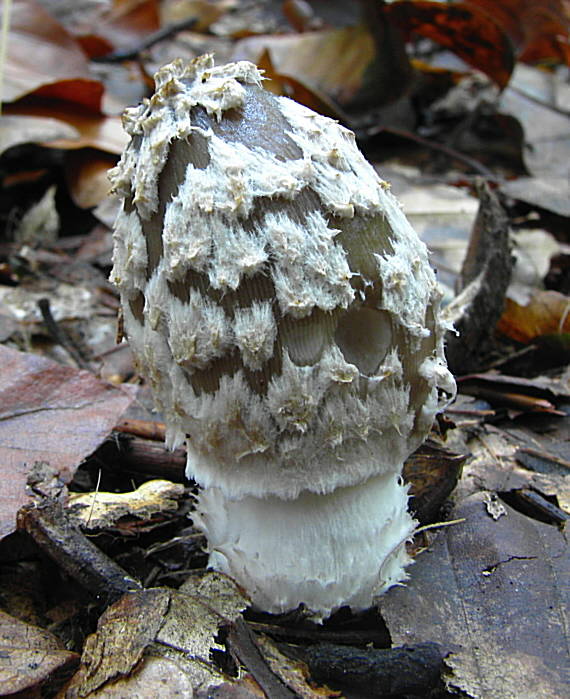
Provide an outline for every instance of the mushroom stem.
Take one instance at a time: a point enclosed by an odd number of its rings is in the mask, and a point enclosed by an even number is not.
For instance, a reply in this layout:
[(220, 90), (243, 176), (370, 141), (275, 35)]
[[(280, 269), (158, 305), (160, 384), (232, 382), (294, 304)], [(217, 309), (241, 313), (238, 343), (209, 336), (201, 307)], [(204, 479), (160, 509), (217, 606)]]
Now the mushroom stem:
[(297, 498), (287, 500), (274, 496), (260, 498), (249, 496), (239, 499), (228, 497), (220, 488), (209, 488), (202, 492), (197, 509), (198, 524), (206, 533), (210, 550), (210, 566), (235, 578), (250, 594), (255, 607), (275, 613), (287, 611), (303, 603), (317, 620), (325, 618), (341, 606), (348, 605), (353, 609), (368, 608), (376, 596), (406, 577), (404, 568), (411, 561), (404, 542), (413, 534), (416, 523), (407, 511), (408, 490), (398, 473), (390, 472), (375, 476), (358, 485), (338, 488), (325, 496), (304, 490)]

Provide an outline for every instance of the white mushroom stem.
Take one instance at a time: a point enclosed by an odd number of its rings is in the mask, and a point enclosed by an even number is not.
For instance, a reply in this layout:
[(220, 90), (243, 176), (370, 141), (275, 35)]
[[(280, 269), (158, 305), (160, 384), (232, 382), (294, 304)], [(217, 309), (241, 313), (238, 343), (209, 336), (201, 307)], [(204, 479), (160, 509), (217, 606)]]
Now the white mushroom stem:
[(368, 608), (375, 597), (406, 577), (404, 569), (410, 560), (405, 543), (411, 537), (416, 523), (407, 511), (408, 487), (395, 472), (372, 477), (359, 485), (340, 488), (324, 496), (305, 491), (296, 499), (285, 500), (277, 497), (230, 499), (218, 488), (209, 488), (201, 494), (197, 511), (199, 523), (206, 533), (210, 551), (210, 566), (235, 578), (247, 589), (257, 607), (275, 613), (284, 612), (304, 603), (316, 619), (324, 619), (344, 604), (356, 609)]

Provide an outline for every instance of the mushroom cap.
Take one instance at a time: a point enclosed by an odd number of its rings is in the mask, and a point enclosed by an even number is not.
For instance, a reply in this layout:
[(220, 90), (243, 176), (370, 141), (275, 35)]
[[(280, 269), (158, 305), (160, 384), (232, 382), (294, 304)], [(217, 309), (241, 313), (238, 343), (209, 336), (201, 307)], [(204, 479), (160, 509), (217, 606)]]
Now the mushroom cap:
[(176, 61), (157, 72), (155, 94), (138, 107), (128, 110), (123, 121), (132, 138), (112, 176), (114, 189), (124, 200), (114, 231), (114, 265), (111, 278), (120, 290), (126, 330), (141, 373), (148, 379), (167, 425), (167, 441), (172, 448), (188, 439), (188, 473), (202, 485), (219, 489), (227, 498), (262, 497), (296, 498), (305, 491), (321, 494), (358, 484), (376, 475), (399, 472), (405, 458), (424, 440), (436, 413), (456, 388), (443, 357), (444, 325), (438, 314), (440, 295), (424, 244), (418, 239), (389, 188), (357, 149), (352, 131), (286, 98), (273, 96), (261, 87), (262, 76), (253, 64), (242, 62), (215, 67), (212, 56), (202, 56), (189, 63)]

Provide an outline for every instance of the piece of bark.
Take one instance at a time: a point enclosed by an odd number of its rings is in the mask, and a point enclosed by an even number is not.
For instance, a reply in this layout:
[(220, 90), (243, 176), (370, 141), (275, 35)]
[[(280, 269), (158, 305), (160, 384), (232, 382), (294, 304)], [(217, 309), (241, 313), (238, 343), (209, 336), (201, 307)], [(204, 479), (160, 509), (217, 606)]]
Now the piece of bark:
[(457, 333), (448, 332), (446, 340), (446, 352), (449, 368), (456, 374), (465, 374), (481, 367), (487, 354), (492, 348), (495, 329), (504, 308), (505, 294), (510, 281), (513, 264), (509, 234), (508, 218), (497, 195), (484, 180), (479, 179), (476, 186), (480, 202), (479, 209), (471, 235), (467, 253), (459, 279), (458, 297), (446, 309), (448, 319), (454, 323)]
[(426, 642), (412, 646), (406, 646), (384, 650), (366, 649), (330, 644), (318, 644), (308, 649), (305, 654), (305, 659), (313, 679), (331, 686), (349, 690), (353, 693), (359, 693), (370, 699), (394, 695), (418, 694), (423, 696), (440, 685), (444, 664), (444, 653), (436, 643)]

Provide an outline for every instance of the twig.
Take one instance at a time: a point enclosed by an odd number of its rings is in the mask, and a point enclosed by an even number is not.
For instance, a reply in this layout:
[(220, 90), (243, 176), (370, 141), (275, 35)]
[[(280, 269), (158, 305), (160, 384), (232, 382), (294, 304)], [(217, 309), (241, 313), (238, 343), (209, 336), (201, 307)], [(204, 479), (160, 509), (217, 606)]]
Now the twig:
[(64, 571), (94, 595), (110, 602), (114, 601), (127, 592), (141, 588), (141, 584), (129, 576), (126, 571), (117, 564), (92, 543), (80, 530), (69, 521), (68, 515), (61, 504), (54, 500), (47, 500), (39, 506), (33, 505), (22, 508), (18, 515), (18, 528), (28, 533), (46, 554), (50, 556)]
[(467, 520), (464, 518), (459, 518), (461, 519), (452, 520), (424, 525), (414, 530), (413, 535), (429, 530), (450, 526), (465, 522)]
[(486, 178), (487, 180), (495, 183), (499, 181), (497, 177), (494, 173), (481, 163), (474, 159), (444, 144), (434, 141), (425, 138), (405, 129), (401, 129), (396, 127), (379, 125), (357, 133), (358, 139), (370, 138), (383, 132), (389, 133), (415, 142), (430, 149), (443, 153), (453, 160), (461, 162), (467, 165), (473, 170)]
[(44, 322), (49, 333), (53, 340), (64, 348), (80, 368), (85, 370), (92, 371), (92, 367), (74, 344), (71, 339), (55, 320), (51, 312), (50, 301), (46, 297), (38, 300), (37, 304), (42, 315)]
[(5, 61), (7, 52), (8, 38), (10, 24), (12, 5), (12, 0), (3, 0), (3, 12), (1, 32), (0, 43), (0, 115), (2, 110), (4, 77), (5, 67)]
[(99, 63), (118, 63), (127, 60), (135, 60), (141, 52), (170, 37), (181, 31), (191, 29), (197, 24), (198, 20), (195, 16), (162, 28), (144, 38), (140, 43), (133, 47), (125, 49), (120, 49), (102, 56), (92, 58), (93, 61)]
[(518, 451), (533, 457), (554, 463), (563, 467), (570, 470), (570, 462), (562, 458), (545, 451), (528, 447), (521, 447)]
[(150, 421), (130, 419), (125, 419), (114, 427), (114, 431), (124, 433), (143, 438), (148, 440), (164, 442), (166, 431), (165, 423), (161, 422)]

